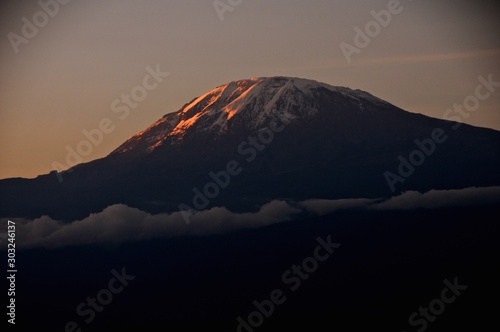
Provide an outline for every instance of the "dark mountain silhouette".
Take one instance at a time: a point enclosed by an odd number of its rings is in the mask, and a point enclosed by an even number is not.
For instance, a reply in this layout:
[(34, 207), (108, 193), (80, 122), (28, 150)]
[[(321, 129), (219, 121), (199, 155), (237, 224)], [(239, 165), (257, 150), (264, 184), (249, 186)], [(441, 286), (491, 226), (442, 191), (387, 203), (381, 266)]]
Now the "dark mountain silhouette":
[[(474, 186), (500, 185), (500, 132), (463, 124), (455, 130), (455, 123), (405, 111), (366, 92), (297, 78), (273, 77), (242, 80), (220, 86), (185, 105), (177, 112), (167, 114), (147, 129), (133, 136), (104, 158), (76, 166), (60, 174), (62, 183), (54, 172), (31, 179), (12, 178), (0, 181), (0, 217), (36, 217), (46, 215), (63, 220), (73, 220), (101, 210), (112, 204), (121, 203), (154, 213), (178, 210), (181, 203), (192, 208), (222, 206), (238, 211), (251, 210), (274, 199), (300, 200), (314, 198), (386, 197), (408, 190), (453, 189)], [(205, 200), (196, 197), (197, 190), (204, 195), (207, 183), (214, 183), (218, 189), (211, 187)]]

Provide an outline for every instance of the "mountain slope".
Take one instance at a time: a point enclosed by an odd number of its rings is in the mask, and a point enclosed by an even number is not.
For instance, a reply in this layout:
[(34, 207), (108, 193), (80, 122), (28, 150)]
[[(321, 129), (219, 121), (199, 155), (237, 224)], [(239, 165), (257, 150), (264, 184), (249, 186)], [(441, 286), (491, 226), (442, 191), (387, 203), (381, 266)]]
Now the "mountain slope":
[(192, 133), (208, 133), (220, 135), (231, 130), (244, 128), (256, 131), (264, 127), (272, 116), (290, 121), (295, 120), (304, 120), (319, 113), (319, 104), (315, 102), (321, 94), (322, 90), (326, 90), (355, 101), (363, 108), (363, 102), (367, 101), (379, 106), (389, 104), (360, 90), (354, 91), (348, 88), (335, 87), (310, 80), (295, 78), (276, 77), (274, 78), (255, 78), (232, 82), (218, 87), (184, 105), (179, 112), (169, 113), (145, 130), (135, 135), (119, 147), (112, 153), (139, 152), (150, 152), (163, 144), (173, 144), (180, 141), (183, 137)]
[[(216, 182), (212, 176), (226, 170), (231, 162), (235, 173), (203, 207), (224, 206), (237, 210), (255, 209), (258, 205), (274, 199), (300, 200), (312, 198), (385, 197), (401, 191), (460, 188), (472, 186), (499, 185), (500, 148), (500, 133), (493, 130), (463, 125), (457, 130), (452, 130), (453, 123), (407, 112), (365, 92), (297, 78), (271, 77), (236, 81), (218, 87), (184, 105), (179, 111), (167, 114), (147, 129), (133, 136), (105, 158), (77, 166), (62, 174), (64, 179), (61, 184), (53, 173), (32, 180), (10, 179), (0, 181), (0, 216), (38, 217), (43, 214), (66, 220), (83, 217), (92, 212), (97, 212), (111, 204), (122, 203), (151, 212), (177, 211), (180, 203), (196, 208), (196, 191), (203, 192), (207, 184)], [(434, 142), (433, 152), (425, 157), (407, 178), (398, 173), (402, 158), (408, 160), (413, 151), (422, 150), (414, 141), (429, 142), (436, 130), (440, 130), (442, 143)], [(385, 175), (388, 171), (401, 178), (389, 186)]]

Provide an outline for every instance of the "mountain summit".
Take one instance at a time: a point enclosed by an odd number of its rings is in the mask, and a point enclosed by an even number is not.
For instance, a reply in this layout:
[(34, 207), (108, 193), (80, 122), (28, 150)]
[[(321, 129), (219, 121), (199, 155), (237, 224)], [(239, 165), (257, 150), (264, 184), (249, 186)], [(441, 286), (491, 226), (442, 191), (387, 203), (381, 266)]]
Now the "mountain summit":
[(373, 96), (366, 92), (342, 87), (337, 87), (311, 80), (288, 77), (261, 77), (235, 81), (219, 86), (186, 104), (177, 112), (167, 114), (145, 130), (136, 134), (115, 150), (114, 154), (134, 151), (138, 152), (151, 151), (164, 144), (174, 144), (180, 142), (183, 137), (195, 133), (208, 133), (218, 135), (231, 130), (239, 130), (243, 129), (256, 130), (266, 125), (270, 118), (277, 116), (288, 121), (299, 120), (306, 120), (318, 114), (321, 107), (319, 102), (321, 98), (328, 94), (334, 94), (358, 104), (360, 108), (389, 106), (386, 102)]
[(457, 131), (455, 123), (407, 112), (366, 92), (288, 76), (240, 80), (222, 85), (192, 100), (176, 112), (168, 113), (148, 128), (133, 136), (104, 158), (78, 165), (63, 173), (64, 180), (61, 184), (53, 173), (31, 179), (8, 179), (0, 181), (0, 217), (36, 217), (47, 215), (64, 220), (86, 217), (89, 213), (98, 212), (110, 205), (120, 203), (154, 213), (178, 211), (180, 204), (194, 205), (197, 193), (203, 192), (219, 173), (231, 169), (233, 173), (203, 207), (223, 206), (234, 210), (248, 211), (277, 198), (290, 201), (317, 198), (331, 199), (365, 197), (370, 198), (388, 197), (406, 190), (455, 189), (476, 186), (500, 185), (500, 132), (462, 124)]

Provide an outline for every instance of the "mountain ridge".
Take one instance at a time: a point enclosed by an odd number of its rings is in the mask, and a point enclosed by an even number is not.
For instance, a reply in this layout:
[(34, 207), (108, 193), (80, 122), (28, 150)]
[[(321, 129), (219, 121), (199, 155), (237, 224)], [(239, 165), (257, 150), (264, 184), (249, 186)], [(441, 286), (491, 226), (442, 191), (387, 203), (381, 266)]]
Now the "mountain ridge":
[[(277, 77), (259, 77), (234, 81), (219, 86), (202, 95), (195, 98), (181, 107), (178, 111), (166, 114), (146, 129), (134, 135), (110, 154), (123, 153), (129, 151), (136, 145), (143, 145), (140, 140), (146, 140), (152, 144), (146, 150), (151, 151), (171, 137), (171, 144), (179, 141), (186, 132), (191, 129), (198, 131), (214, 131), (220, 133), (226, 130), (229, 123), (244, 112), (255, 112), (255, 108), (262, 107), (263, 109), (253, 123), (248, 124), (249, 129), (256, 129), (263, 124), (271, 112), (277, 113), (280, 117), (292, 120), (298, 117), (297, 112), (288, 112), (289, 104), (282, 107), (275, 106), (286, 97), (298, 92), (305, 94), (312, 94), (315, 90), (323, 88), (352, 98), (364, 98), (380, 104), (388, 103), (362, 90), (354, 90), (344, 87), (337, 87), (311, 80), (300, 78), (279, 76)], [(319, 112), (312, 105), (300, 104), (302, 98), (289, 98), (290, 103), (301, 106), (300, 113), (305, 112), (309, 115)], [(153, 131), (160, 131), (158, 134)]]
[[(276, 199), (303, 200), (313, 198), (327, 199), (388, 197), (409, 190), (424, 192), (433, 189), (457, 189), (475, 186), (500, 186), (500, 176), (496, 170), (500, 168), (500, 132), (462, 124), (459, 130), (452, 130), (453, 122), (447, 121), (405, 111), (364, 91), (332, 86), (311, 80), (283, 77), (272, 77), (235, 81), (220, 86), (188, 102), (176, 112), (168, 113), (146, 129), (131, 137), (106, 157), (76, 166), (61, 174), (64, 180), (60, 183), (54, 173), (31, 179), (14, 179), (0, 180), (0, 217), (36, 217), (47, 215), (64, 220), (80, 219), (114, 204), (123, 204), (153, 213), (177, 211), (180, 203), (191, 204), (194, 189), (203, 187), (212, 180), (209, 173), (224, 170), (229, 161), (236, 160), (243, 169), (206, 207), (223, 206), (236, 211), (248, 211)], [(392, 192), (384, 176), (385, 171), (397, 171), (401, 156), (407, 158), (417, 147), (414, 142), (429, 138), (436, 129), (441, 129), (447, 138), (446, 142), (436, 146), (436, 151)], [(276, 121), (287, 122), (285, 130), (275, 133), (262, 148), (252, 143)]]

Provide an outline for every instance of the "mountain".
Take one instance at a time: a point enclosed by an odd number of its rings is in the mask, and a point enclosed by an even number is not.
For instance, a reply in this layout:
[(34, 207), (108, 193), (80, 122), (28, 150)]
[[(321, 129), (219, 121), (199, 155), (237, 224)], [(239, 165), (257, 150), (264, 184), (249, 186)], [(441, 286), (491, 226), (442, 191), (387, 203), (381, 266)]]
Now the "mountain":
[(361, 107), (362, 100), (369, 101), (377, 106), (381, 106), (388, 103), (359, 90), (355, 91), (347, 88), (335, 87), (309, 80), (295, 78), (276, 77), (272, 78), (255, 78), (232, 82), (218, 87), (184, 105), (180, 111), (166, 115), (144, 131), (134, 135), (111, 154), (132, 153), (148, 153), (162, 145), (173, 145), (192, 135), (208, 134), (214, 137), (237, 131), (252, 131), (256, 132), (265, 128), (274, 116), (286, 121), (300, 120), (305, 122), (320, 111), (320, 99), (325, 90), (357, 101)]
[(112, 204), (121, 203), (154, 213), (176, 211), (181, 207), (196, 210), (218, 206), (240, 211), (254, 210), (262, 204), (275, 199), (298, 200), (313, 198), (387, 197), (406, 190), (445, 189), (500, 185), (500, 132), (463, 124), (458, 127), (455, 123), (405, 111), (364, 91), (332, 86), (310, 80), (285, 77), (269, 77), (235, 81), (218, 87), (184, 105), (179, 111), (167, 114), (143, 131), (133, 136), (104, 158), (76, 166), (62, 174), (62, 183), (54, 172), (31, 179), (6, 179), (0, 181), (0, 217), (36, 217), (46, 215), (63, 220), (73, 220), (99, 211)]

